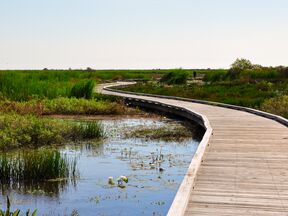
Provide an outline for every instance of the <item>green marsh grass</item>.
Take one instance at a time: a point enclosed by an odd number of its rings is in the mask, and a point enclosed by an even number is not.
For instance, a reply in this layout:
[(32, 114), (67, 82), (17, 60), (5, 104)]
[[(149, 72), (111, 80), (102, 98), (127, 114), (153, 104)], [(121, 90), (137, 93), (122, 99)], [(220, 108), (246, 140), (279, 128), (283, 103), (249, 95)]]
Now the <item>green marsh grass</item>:
[(262, 70), (249, 72), (244, 70), (239, 76), (239, 77), (233, 80), (227, 77), (227, 71), (216, 71), (216, 74), (212, 71), (206, 73), (206, 77), (204, 77), (204, 82), (200, 83), (195, 83), (183, 85), (164, 85), (157, 83), (151, 83), (139, 84), (132, 86), (128, 86), (123, 90), (145, 93), (173, 96), (183, 97), (202, 100), (212, 101), (236, 105), (259, 109), (284, 116), (287, 116), (288, 109), (285, 97), (288, 95), (288, 80), (284, 72), (280, 73), (282, 75), (275, 75), (275, 68), (264, 72)]
[(91, 99), (92, 97), (95, 85), (95, 82), (93, 80), (89, 80), (87, 81), (83, 81), (76, 84), (72, 87), (70, 96), (72, 97), (79, 98)]
[(77, 159), (70, 159), (65, 155), (61, 154), (58, 150), (36, 150), (32, 151), (22, 151), (15, 154), (3, 153), (0, 156), (0, 178), (1, 184), (9, 185), (16, 184), (20, 184), (26, 182), (35, 183), (53, 179), (73, 178), (77, 177)]
[(11, 112), (15, 112), (19, 114), (32, 114), (40, 116), (41, 115), (51, 115), (55, 114), (72, 115), (119, 115), (124, 113), (127, 114), (137, 114), (136, 110), (129, 109), (123, 104), (121, 100), (117, 100), (113, 98), (99, 96), (100, 99), (97, 98), (89, 100), (82, 98), (79, 99), (75, 98), (71, 98), (61, 97), (53, 99), (34, 99), (27, 101), (20, 102), (16, 101), (12, 101), (7, 99), (0, 100), (0, 112), (7, 113)]
[(57, 145), (62, 144), (70, 140), (78, 140), (91, 138), (95, 139), (99, 139), (103, 137), (102, 129), (101, 125), (95, 122), (94, 125), (87, 127), (72, 121), (58, 120), (47, 118), (43, 118), (32, 115), (22, 115), (10, 113), (0, 115), (0, 150), (4, 151), (9, 150), (15, 148), (32, 147), (34, 148), (49, 145)]
[(84, 121), (86, 122), (81, 122), (76, 126), (75, 127), (75, 134), (77, 134), (77, 139), (97, 139), (105, 136), (102, 124), (97, 121)]

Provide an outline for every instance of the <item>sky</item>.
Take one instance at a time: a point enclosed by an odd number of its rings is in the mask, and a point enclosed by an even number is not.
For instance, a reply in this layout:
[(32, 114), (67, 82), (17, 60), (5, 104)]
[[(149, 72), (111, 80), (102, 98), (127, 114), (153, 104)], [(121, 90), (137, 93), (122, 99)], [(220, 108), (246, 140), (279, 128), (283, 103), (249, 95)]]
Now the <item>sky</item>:
[(267, 66), (288, 65), (287, 51), (288, 47), (288, 0), (282, 0), (0, 0), (0, 69), (65, 69), (69, 68), (78, 69), (89, 67), (96, 69), (141, 69), (164, 68), (229, 68), (232, 62), (237, 58), (249, 58), (253, 63)]

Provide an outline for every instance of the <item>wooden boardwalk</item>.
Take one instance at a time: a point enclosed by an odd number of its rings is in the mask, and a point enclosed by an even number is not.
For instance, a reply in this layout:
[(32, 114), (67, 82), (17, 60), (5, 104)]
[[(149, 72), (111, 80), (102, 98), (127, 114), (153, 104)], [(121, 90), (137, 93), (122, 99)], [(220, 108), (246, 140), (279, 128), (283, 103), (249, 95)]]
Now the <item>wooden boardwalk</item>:
[(121, 93), (103, 92), (109, 94), (115, 94), (120, 96), (137, 98), (147, 100), (160, 102), (192, 110), (207, 117), (213, 130), (213, 134), (210, 139), (209, 144), (205, 152), (204, 159), (197, 173), (197, 177), (194, 185), (194, 189), (190, 193), (188, 205), (185, 211), (185, 215), (251, 215), (288, 215), (288, 128), (285, 126), (275, 121), (242, 111), (202, 104), (169, 99), (144, 96), (139, 96)]

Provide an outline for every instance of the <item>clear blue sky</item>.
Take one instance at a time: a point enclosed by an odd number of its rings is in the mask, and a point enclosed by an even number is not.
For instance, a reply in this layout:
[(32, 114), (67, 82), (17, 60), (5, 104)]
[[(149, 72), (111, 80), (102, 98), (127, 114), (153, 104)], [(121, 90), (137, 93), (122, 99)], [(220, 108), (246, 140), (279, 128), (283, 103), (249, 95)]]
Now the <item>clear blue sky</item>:
[(227, 68), (237, 56), (247, 58), (255, 63), (266, 65), (288, 65), (287, 53), (288, 49), (288, 0), (283, 0), (0, 0), (0, 69), (41, 69), (45, 67), (52, 68), (84, 68), (88, 67), (99, 68), (180, 68)]

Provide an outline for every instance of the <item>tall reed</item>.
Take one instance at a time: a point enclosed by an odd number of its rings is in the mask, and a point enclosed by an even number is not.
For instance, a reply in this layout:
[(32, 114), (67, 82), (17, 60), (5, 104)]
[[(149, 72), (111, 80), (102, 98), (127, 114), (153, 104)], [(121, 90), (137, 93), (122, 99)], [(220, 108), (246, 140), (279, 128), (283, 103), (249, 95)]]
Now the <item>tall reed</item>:
[(1, 184), (20, 184), (24, 182), (36, 183), (39, 182), (52, 179), (67, 178), (75, 178), (77, 175), (77, 158), (69, 158), (65, 155), (61, 154), (58, 150), (35, 150), (33, 151), (23, 151), (16, 154), (9, 154), (5, 153), (0, 155), (0, 180)]

